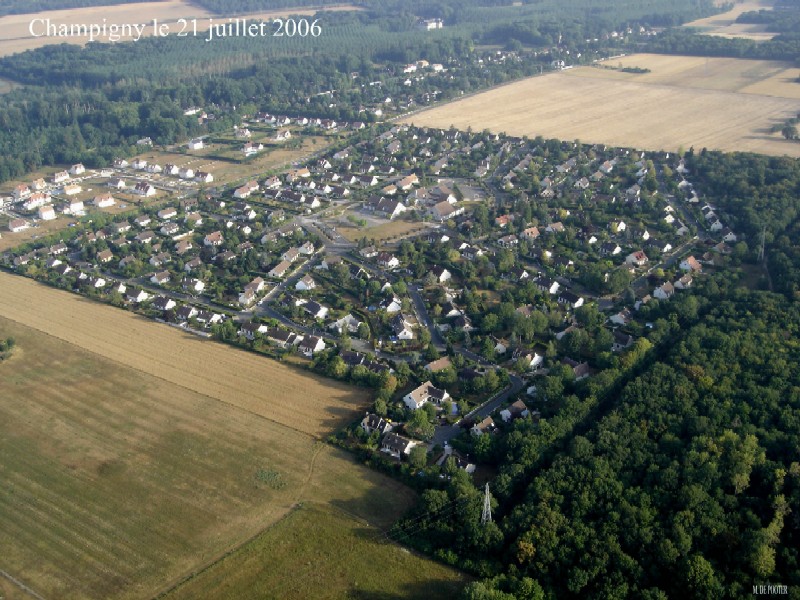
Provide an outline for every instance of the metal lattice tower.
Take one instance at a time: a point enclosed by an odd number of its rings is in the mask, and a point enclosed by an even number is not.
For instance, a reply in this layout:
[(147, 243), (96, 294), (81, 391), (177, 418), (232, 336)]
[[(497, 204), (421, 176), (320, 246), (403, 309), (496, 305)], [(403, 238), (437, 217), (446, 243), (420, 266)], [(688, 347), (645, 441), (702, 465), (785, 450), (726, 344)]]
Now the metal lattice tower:
[(484, 525), (492, 521), (491, 508), (489, 485), (490, 484), (486, 483), (485, 488), (485, 493), (484, 504), (481, 519), (481, 524)]

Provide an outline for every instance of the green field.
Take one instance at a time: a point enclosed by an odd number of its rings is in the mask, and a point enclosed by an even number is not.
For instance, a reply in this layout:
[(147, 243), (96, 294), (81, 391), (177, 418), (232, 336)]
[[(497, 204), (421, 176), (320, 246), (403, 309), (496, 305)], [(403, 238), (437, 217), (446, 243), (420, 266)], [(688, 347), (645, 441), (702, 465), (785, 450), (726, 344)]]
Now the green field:
[(230, 556), (185, 583), (166, 596), (166, 600), (188, 600), (203, 597), (234, 600), (246, 597), (259, 598), (335, 599), (416, 598), (433, 600), (453, 598), (464, 583), (452, 570), (426, 560), (422, 560), (404, 548), (383, 540), (379, 533), (359, 519), (334, 506), (305, 503), (280, 522)]

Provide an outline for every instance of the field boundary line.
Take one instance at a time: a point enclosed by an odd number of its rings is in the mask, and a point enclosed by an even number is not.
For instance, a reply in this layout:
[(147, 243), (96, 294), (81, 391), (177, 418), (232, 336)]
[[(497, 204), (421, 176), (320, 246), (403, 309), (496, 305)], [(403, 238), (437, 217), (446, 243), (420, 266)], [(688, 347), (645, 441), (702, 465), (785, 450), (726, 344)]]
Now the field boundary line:
[(0, 570), (0, 575), (4, 577), (24, 592), (38, 600), (45, 600), (42, 596), (4, 570)]
[(197, 577), (254, 541), (264, 533), (285, 519), (295, 511), (299, 509), (301, 505), (296, 503), (290, 507), (280, 518), (260, 529), (240, 542), (236, 542), (235, 544), (214, 557), (198, 568), (193, 570), (174, 583), (170, 584), (168, 588), (163, 589), (152, 596), (152, 600), (158, 600), (165, 597), (193, 579)]

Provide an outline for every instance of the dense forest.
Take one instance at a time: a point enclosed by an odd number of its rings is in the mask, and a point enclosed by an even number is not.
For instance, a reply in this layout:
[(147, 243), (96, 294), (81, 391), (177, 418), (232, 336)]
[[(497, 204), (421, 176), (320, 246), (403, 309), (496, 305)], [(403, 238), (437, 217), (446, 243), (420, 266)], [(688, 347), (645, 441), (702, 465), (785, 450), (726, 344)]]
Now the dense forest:
[(767, 41), (757, 41), (741, 38), (728, 39), (719, 36), (701, 35), (688, 28), (675, 28), (666, 31), (641, 47), (653, 52), (686, 55), (779, 60), (794, 61), (800, 64), (800, 32), (794, 31), (780, 34)]
[[(795, 336), (800, 326), (800, 307), (779, 295), (737, 289), (721, 278), (679, 307), (674, 307), (657, 319), (652, 349), (643, 352), (627, 373), (608, 374), (584, 393), (567, 398), (560, 416), (537, 423), (521, 420), (510, 433), (494, 438), (483, 456), (490, 456), (500, 473), (493, 485), (495, 522), (480, 526), (481, 495), (455, 475), (447, 485), (424, 492), (419, 510), (397, 528), (397, 534), (451, 563), (467, 567), (487, 578), (467, 588), (466, 598), (737, 598), (749, 593), (753, 584), (775, 582), (791, 586), (800, 585), (798, 565), (800, 542), (800, 465), (796, 451), (800, 442), (800, 375), (792, 367), (800, 358)], [(446, 510), (456, 501), (460, 510)]]

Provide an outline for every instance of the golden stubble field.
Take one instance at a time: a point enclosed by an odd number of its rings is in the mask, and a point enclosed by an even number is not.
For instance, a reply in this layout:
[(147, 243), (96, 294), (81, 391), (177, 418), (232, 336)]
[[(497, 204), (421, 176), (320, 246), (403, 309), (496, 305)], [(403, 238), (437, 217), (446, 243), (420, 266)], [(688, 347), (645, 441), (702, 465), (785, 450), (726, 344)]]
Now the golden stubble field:
[(409, 116), (404, 121), (423, 126), (483, 129), (515, 135), (540, 136), (674, 152), (681, 146), (800, 157), (800, 144), (787, 141), (778, 134), (769, 134), (770, 127), (800, 112), (799, 85), (790, 80), (798, 75), (798, 69), (772, 61), (759, 61), (647, 55), (641, 54), (608, 61), (609, 66), (626, 65), (652, 69), (651, 73), (641, 75), (594, 67), (583, 67), (523, 80)]
[(728, 38), (743, 38), (761, 41), (772, 39), (776, 34), (765, 31), (764, 25), (752, 24), (742, 24), (736, 23), (736, 19), (741, 13), (771, 8), (773, 3), (766, 0), (746, 0), (734, 4), (730, 11), (686, 23), (683, 26), (697, 28), (704, 34)]
[[(57, 10), (19, 15), (8, 15), (0, 18), (0, 57), (51, 44), (70, 43), (83, 45), (89, 40), (85, 37), (62, 38), (54, 37), (33, 37), (30, 32), (31, 19), (50, 19), (53, 24), (63, 24), (102, 23), (104, 18), (110, 24), (134, 24), (147, 23), (148, 27), (144, 29), (144, 35), (151, 35), (153, 31), (152, 23), (155, 18), (159, 23), (169, 25), (171, 33), (176, 34), (182, 29), (177, 19), (198, 19), (197, 26), (198, 33), (208, 30), (209, 18), (214, 18), (216, 23), (227, 22), (227, 15), (223, 16), (215, 15), (184, 0), (163, 0), (165, 1), (144, 2), (120, 5)], [(328, 6), (323, 9), (291, 8), (243, 15), (242, 18), (266, 20), (290, 15), (311, 16), (320, 10), (335, 11), (360, 9), (351, 5), (343, 4), (335, 6)], [(108, 41), (105, 37), (96, 41)], [(124, 41), (132, 39), (128, 37), (120, 41)]]
[(264, 418), (311, 435), (320, 436), (333, 430), (352, 418), (369, 400), (366, 392), (264, 358), (255, 354), (217, 344), (112, 307), (84, 299), (68, 292), (43, 286), (29, 279), (0, 273), (0, 315), (136, 370), (251, 413), (256, 418)]
[[(46, 598), (149, 598), (171, 589), (270, 531), (292, 508), (312, 501), (321, 511), (342, 513), (334, 527), (319, 532), (302, 512), (293, 518), (298, 530), (281, 551), (249, 556), (246, 569), (269, 572), (275, 585), (287, 586), (309, 558), (294, 551), (311, 543), (339, 549), (342, 537), (368, 535), (361, 552), (387, 554), (374, 526), (385, 528), (412, 504), (411, 490), (354, 462), (347, 454), (319, 442), (314, 436), (334, 422), (352, 418), (363, 397), (272, 362), (213, 343), (189, 339), (176, 330), (0, 272), (0, 337), (15, 336), (18, 350), (0, 368), (0, 567)], [(459, 574), (414, 556), (406, 570), (396, 573), (386, 589), (398, 590), (417, 581), (420, 571), (436, 581), (459, 582)], [(7, 580), (0, 578), (3, 598), (28, 597)], [(318, 589), (305, 587), (316, 598), (319, 592), (344, 596), (321, 581)], [(238, 569), (237, 553), (225, 560), (226, 568)], [(219, 385), (201, 389), (212, 378), (220, 378)]]

